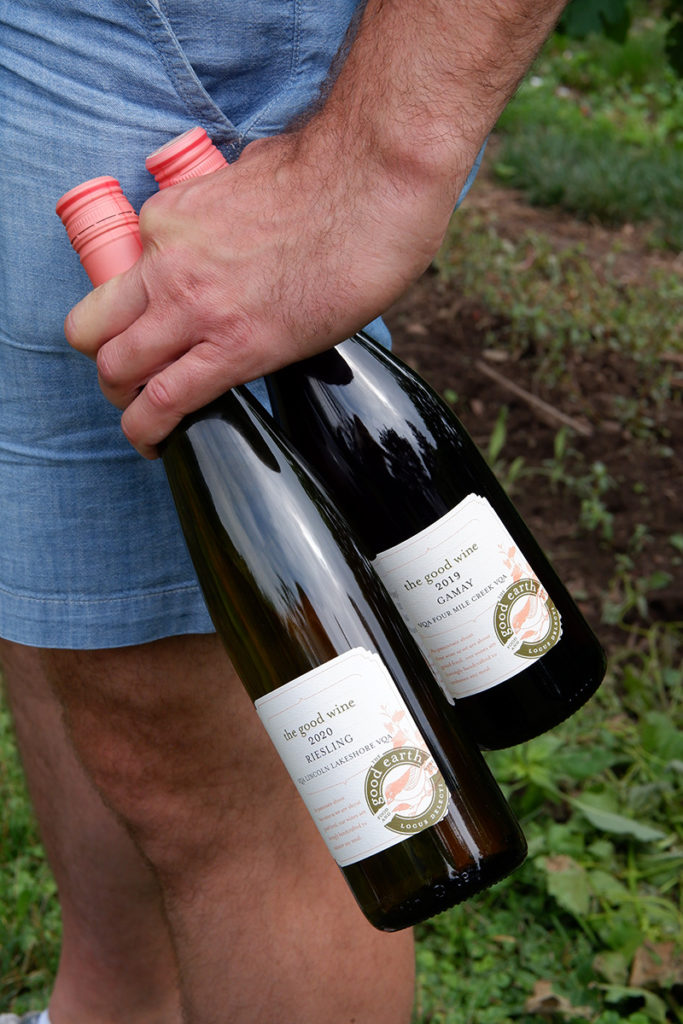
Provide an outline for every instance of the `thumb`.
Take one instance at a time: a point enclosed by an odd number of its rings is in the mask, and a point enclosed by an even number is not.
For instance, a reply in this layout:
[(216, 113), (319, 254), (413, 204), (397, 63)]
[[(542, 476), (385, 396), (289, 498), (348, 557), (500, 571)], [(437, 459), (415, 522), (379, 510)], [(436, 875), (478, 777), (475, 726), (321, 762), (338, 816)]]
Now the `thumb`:
[(146, 311), (148, 299), (139, 264), (138, 262), (128, 270), (97, 287), (72, 308), (66, 317), (64, 328), (67, 341), (76, 350), (95, 360), (99, 350), (106, 342), (120, 334), (133, 324)]

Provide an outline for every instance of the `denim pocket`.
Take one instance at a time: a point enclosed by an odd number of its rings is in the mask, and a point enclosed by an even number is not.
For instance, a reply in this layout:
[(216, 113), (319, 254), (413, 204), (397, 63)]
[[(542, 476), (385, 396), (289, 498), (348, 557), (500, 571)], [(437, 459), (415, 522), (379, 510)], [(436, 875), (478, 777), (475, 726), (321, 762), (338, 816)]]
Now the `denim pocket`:
[(165, 53), (174, 55), (177, 88), (190, 101), (197, 98), (197, 87), (234, 124), (247, 132), (261, 111), (280, 93), (287, 90), (296, 74), (299, 58), (300, 0), (212, 0), (157, 0), (159, 30), (166, 31)]
[(150, 40), (187, 112), (206, 127), (216, 142), (241, 147), (251, 139), (277, 133), (315, 100), (360, 0), (339, 0), (333, 3), (316, 0), (137, 0), (138, 10)]

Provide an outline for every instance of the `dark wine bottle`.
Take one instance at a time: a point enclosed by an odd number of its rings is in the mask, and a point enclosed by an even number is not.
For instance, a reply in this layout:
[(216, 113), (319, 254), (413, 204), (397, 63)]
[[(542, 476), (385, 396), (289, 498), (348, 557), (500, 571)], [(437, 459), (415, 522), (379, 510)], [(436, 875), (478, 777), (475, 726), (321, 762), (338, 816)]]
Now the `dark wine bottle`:
[[(509, 873), (525, 858), (524, 837), (476, 745), (462, 733), (414, 640), (340, 514), (270, 418), (245, 388), (236, 388), (208, 406), (186, 417), (163, 444), (162, 457), (188, 546), (214, 624), (272, 740), (366, 917), (380, 930), (405, 928), (465, 899)], [(120, 212), (105, 210), (113, 179), (98, 179), (66, 194), (57, 206), (77, 249), (88, 252), (88, 232), (102, 231), (105, 215), (113, 233)], [(89, 204), (97, 206), (97, 221), (82, 229)], [(100, 280), (107, 279), (100, 260)]]
[(467, 730), (484, 749), (504, 748), (528, 740), (567, 718), (595, 692), (605, 673), (605, 658), (600, 644), (468, 433), (441, 398), (415, 372), (362, 331), (330, 351), (282, 369), (269, 378), (268, 387), (275, 416), (282, 429), (315, 470), (352, 527), (416, 638)]
[[(498, 749), (526, 741), (566, 719), (595, 692), (605, 673), (605, 657), (597, 639), (461, 422), (425, 381), (362, 331), (333, 350), (277, 372), (267, 381), (272, 405), (281, 428), (317, 473), (351, 525), (424, 652), (449, 701), (457, 703), (457, 714), (482, 748)], [(161, 188), (217, 169), (227, 163), (202, 129), (195, 127), (149, 156), (146, 164)]]

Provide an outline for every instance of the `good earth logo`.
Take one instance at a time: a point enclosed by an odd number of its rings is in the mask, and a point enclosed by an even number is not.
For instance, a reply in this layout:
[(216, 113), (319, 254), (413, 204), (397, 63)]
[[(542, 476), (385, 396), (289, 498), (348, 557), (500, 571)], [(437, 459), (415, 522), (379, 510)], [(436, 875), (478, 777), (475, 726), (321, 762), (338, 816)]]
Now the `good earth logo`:
[(402, 835), (415, 834), (439, 822), (447, 813), (449, 794), (443, 779), (428, 751), (410, 746), (402, 746), (377, 758), (367, 773), (365, 783), (365, 794), (368, 806), (379, 822), (389, 829)]
[(517, 656), (533, 660), (539, 658), (554, 646), (560, 639), (562, 630), (560, 614), (537, 579), (528, 578), (519, 580), (508, 588), (496, 603), (494, 614), (494, 628), (500, 643)]

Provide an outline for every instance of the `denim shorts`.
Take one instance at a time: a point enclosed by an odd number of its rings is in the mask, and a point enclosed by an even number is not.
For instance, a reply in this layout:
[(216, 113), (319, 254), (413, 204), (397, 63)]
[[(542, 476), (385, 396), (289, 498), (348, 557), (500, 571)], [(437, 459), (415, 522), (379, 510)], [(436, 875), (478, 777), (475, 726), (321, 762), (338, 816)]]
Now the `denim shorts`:
[[(63, 317), (90, 287), (54, 209), (57, 198), (82, 180), (104, 174), (116, 176), (136, 209), (156, 188), (144, 165), (145, 155), (196, 123), (204, 127), (229, 160), (237, 157), (248, 141), (278, 132), (314, 100), (354, 15), (359, 0), (96, 0), (23, 0), (0, 5), (0, 634), (23, 645), (72, 649), (104, 648), (143, 643), (169, 635), (214, 631), (179, 528), (161, 462), (139, 458), (120, 432), (119, 414), (100, 394), (94, 364), (68, 347), (63, 334)], [(387, 331), (380, 322), (373, 333), (386, 341)]]

